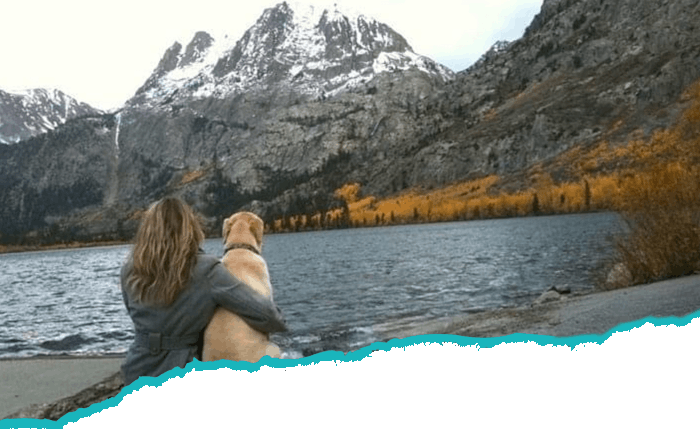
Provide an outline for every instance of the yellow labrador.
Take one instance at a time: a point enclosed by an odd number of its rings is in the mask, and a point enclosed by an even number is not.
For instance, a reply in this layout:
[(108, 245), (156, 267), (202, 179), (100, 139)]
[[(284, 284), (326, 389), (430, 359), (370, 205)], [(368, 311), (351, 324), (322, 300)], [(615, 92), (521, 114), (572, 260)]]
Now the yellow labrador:
[[(226, 219), (223, 225), (223, 233), (225, 252), (222, 261), (231, 273), (266, 298), (272, 301), (272, 289), (266, 262), (261, 255), (263, 231), (263, 221), (255, 214), (248, 212), (239, 212)], [(264, 356), (280, 358), (280, 348), (269, 340), (269, 335), (255, 330), (237, 315), (222, 308), (218, 308), (205, 331), (202, 357), (203, 361), (213, 361), (221, 359), (256, 362)]]

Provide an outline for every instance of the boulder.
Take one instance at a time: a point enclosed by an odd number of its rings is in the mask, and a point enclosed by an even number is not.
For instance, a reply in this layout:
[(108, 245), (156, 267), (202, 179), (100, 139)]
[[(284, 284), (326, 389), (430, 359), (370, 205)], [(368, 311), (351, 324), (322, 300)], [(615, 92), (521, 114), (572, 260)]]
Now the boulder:
[(565, 284), (566, 285), (556, 285), (551, 287), (546, 291), (554, 291), (560, 294), (569, 294), (571, 293), (571, 289), (569, 285)]
[(540, 305), (552, 302), (557, 302), (563, 300), (564, 296), (555, 290), (551, 289), (546, 291), (533, 302), (533, 305)]
[(613, 267), (607, 276), (605, 283), (606, 288), (612, 289), (624, 287), (631, 285), (632, 281), (632, 277), (631, 273), (625, 264), (621, 263), (616, 263)]

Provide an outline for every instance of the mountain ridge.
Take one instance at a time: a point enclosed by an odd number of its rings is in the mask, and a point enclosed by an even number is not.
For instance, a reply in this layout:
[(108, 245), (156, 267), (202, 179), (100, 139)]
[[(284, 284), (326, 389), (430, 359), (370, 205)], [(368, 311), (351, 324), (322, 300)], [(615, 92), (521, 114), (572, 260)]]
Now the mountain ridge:
[(59, 90), (53, 89), (36, 88), (22, 91), (6, 91), (0, 90), (0, 143), (7, 144), (12, 144), (55, 129), (70, 119), (86, 115), (95, 115), (103, 112), (85, 103), (80, 102)]

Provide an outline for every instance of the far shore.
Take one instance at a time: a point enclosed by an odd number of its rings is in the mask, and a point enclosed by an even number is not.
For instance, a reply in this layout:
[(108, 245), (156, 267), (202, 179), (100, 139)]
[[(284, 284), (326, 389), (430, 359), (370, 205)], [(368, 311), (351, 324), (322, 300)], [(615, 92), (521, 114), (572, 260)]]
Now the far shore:
[[(0, 254), (45, 251), (111, 246), (133, 244), (133, 239), (127, 240), (107, 240), (86, 242), (74, 241), (62, 243), (48, 244), (38, 243), (24, 244), (0, 245)], [(437, 224), (476, 221), (498, 220), (502, 219), (515, 218), (552, 217), (556, 216), (581, 215), (599, 213), (615, 213), (615, 211), (602, 209), (578, 212), (560, 213), (541, 213), (537, 215), (528, 215), (505, 217), (497, 217), (482, 219), (472, 219), (468, 220), (456, 219), (433, 220), (429, 221), (412, 221), (408, 220), (382, 224), (378, 225), (354, 225), (344, 229), (357, 229), (376, 228), (396, 226), (404, 226)], [(328, 231), (341, 229), (336, 227), (313, 227), (296, 230), (288, 230), (272, 229), (266, 226), (265, 235)], [(217, 233), (206, 233), (205, 239), (214, 239), (222, 237)]]
[(72, 242), (46, 245), (39, 244), (23, 245), (0, 245), (0, 254), (46, 251), (62, 250), (109, 246), (128, 245), (131, 241), (117, 240), (115, 241), (76, 242)]

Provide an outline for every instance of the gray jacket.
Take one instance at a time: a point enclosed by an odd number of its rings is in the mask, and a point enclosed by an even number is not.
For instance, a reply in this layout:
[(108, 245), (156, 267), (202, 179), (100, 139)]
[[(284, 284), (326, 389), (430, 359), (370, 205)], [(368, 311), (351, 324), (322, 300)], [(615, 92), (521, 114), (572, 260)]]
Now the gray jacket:
[(157, 376), (176, 367), (183, 367), (200, 354), (202, 335), (216, 308), (221, 306), (243, 317), (251, 327), (263, 332), (277, 332), (286, 330), (284, 316), (274, 303), (256, 298), (256, 292), (233, 276), (217, 258), (200, 252), (190, 281), (169, 307), (150, 307), (135, 302), (133, 298), (135, 291), (128, 286), (126, 280), (134, 266), (130, 258), (121, 268), (121, 285), (124, 302), (135, 327), (135, 338), (129, 349), (121, 370), (127, 386), (141, 376)]

